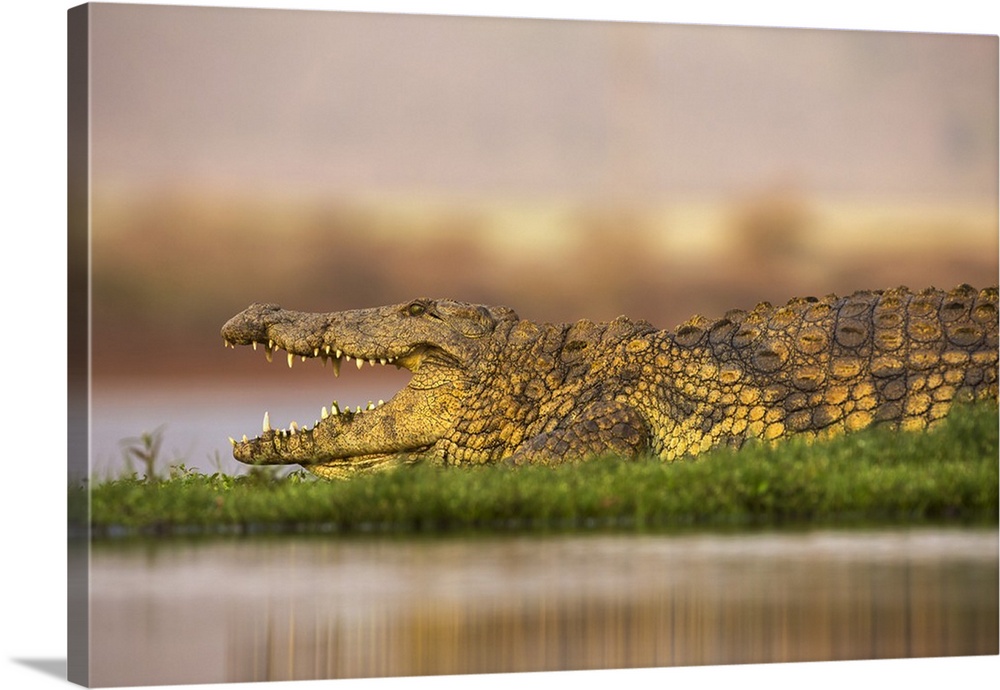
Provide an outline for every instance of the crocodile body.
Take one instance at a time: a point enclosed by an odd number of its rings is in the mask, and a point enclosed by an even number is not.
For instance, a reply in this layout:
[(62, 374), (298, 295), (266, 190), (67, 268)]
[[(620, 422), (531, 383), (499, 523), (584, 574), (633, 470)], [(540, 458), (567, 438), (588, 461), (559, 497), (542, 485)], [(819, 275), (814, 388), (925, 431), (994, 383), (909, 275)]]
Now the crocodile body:
[(697, 315), (671, 332), (622, 317), (606, 323), (538, 324), (519, 318), (511, 309), (424, 298), (400, 305), (323, 314), (288, 311), (274, 305), (255, 304), (228, 321), (221, 331), (227, 345), (263, 345), (269, 360), (278, 347), (291, 356), (320, 357), (339, 367), (343, 361), (391, 364), (412, 371), (411, 382), (385, 404), (365, 411), (324, 410), (314, 428), (272, 429), (266, 415), (261, 436), (234, 442), (234, 457), (250, 464), (299, 464), (318, 475), (334, 478), (393, 466), (427, 456), (446, 465), (548, 463), (604, 453), (632, 456), (645, 453), (671, 460), (722, 445), (738, 447), (749, 439), (776, 440), (795, 434), (822, 437), (881, 423), (905, 430), (923, 429), (945, 416), (954, 402), (998, 397), (998, 290), (960, 286), (950, 291), (897, 289), (857, 292), (847, 297), (799, 298), (777, 307), (763, 302), (749, 312), (734, 310), (713, 321)]

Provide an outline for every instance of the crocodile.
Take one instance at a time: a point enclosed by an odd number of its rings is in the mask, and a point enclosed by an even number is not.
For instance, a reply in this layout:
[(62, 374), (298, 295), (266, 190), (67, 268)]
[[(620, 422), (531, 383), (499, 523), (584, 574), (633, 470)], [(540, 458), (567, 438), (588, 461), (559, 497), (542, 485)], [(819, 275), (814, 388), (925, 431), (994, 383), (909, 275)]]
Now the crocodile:
[(601, 454), (650, 455), (670, 461), (721, 446), (739, 447), (752, 438), (771, 443), (795, 434), (817, 439), (882, 423), (903, 430), (924, 430), (946, 415), (953, 403), (998, 398), (998, 289), (961, 285), (951, 290), (898, 288), (794, 299), (779, 307), (764, 302), (749, 311), (734, 309), (713, 320), (697, 315), (670, 331), (623, 317), (602, 323), (549, 324), (520, 319), (512, 309), (443, 299), (419, 299), (396, 305), (327, 313), (293, 312), (272, 304), (254, 304), (228, 321), (221, 330), (225, 346), (262, 346), (269, 362), (277, 349), (285, 350), (290, 367), (294, 357), (322, 359), (338, 372), (343, 362), (392, 365), (412, 371), (410, 382), (386, 403), (353, 412), (334, 403), (312, 427), (272, 429), (266, 412), (259, 437), (232, 441), (234, 458), (255, 465), (297, 464), (324, 478), (343, 478), (427, 459), (450, 467), (500, 462), (550, 464)]

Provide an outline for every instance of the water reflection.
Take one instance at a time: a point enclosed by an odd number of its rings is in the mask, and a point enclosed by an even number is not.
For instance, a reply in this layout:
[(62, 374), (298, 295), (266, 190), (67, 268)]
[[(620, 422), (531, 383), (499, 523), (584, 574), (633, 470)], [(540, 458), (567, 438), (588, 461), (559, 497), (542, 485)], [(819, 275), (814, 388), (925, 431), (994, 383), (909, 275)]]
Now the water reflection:
[(998, 535), (996, 530), (901, 531), (669, 536), (596, 535), (592, 536), (417, 539), (284, 538), (142, 545), (98, 544), (92, 558), (93, 684), (129, 685), (548, 670), (988, 654), (998, 653)]

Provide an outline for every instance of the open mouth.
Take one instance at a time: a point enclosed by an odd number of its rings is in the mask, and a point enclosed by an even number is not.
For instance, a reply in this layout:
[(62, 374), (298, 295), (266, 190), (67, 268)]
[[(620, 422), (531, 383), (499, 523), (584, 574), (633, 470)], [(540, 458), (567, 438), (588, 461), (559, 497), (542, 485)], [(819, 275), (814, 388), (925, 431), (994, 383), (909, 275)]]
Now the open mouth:
[[(253, 438), (243, 435), (240, 440), (230, 437), (236, 459), (249, 464), (310, 464), (349, 460), (353, 464), (374, 463), (390, 454), (382, 453), (349, 452), (346, 448), (343, 457), (328, 457), (329, 452), (321, 448), (318, 437), (333, 438), (346, 435), (353, 429), (360, 427), (359, 420), (390, 406), (399, 393), (388, 401), (370, 401), (365, 405), (342, 405), (336, 399), (320, 408), (312, 425), (290, 421), (288, 426), (275, 428), (267, 411), (263, 413), (260, 434)], [(297, 348), (285, 349), (284, 344), (270, 339), (266, 342), (254, 340), (240, 344), (263, 350), (266, 361), (274, 362), (276, 351), (285, 350), (284, 358), (289, 368), (293, 367), (295, 360), (320, 359), (324, 367), (331, 366), (335, 378), (340, 376), (342, 367), (354, 365), (358, 369), (391, 366), (412, 372), (417, 370), (429, 355), (428, 347), (416, 346), (400, 352), (363, 355), (348, 352), (331, 345), (316, 347), (306, 353)], [(399, 450), (418, 452), (424, 447), (415, 446)], [(224, 338), (224, 346), (236, 349), (236, 344)]]
[(314, 423), (276, 428), (270, 414), (264, 412), (258, 437), (231, 439), (234, 459), (253, 465), (298, 464), (315, 473), (330, 475), (404, 463), (432, 454), (458, 414), (465, 373), (464, 350), (446, 345), (451, 342), (465, 343), (451, 326), (432, 314), (425, 300), (402, 305), (326, 313), (288, 311), (275, 304), (254, 303), (222, 325), (221, 333), (226, 347), (247, 346), (262, 351), (267, 361), (283, 360), (292, 368), (296, 360), (319, 359), (339, 377), (344, 367), (395, 367), (412, 373), (410, 381), (386, 400), (350, 407), (333, 400), (329, 405), (318, 405)]
[[(298, 354), (286, 351), (287, 367), (292, 368), (296, 358), (304, 362), (308, 359), (320, 359), (324, 367), (331, 366), (335, 377), (339, 377), (344, 364), (353, 364), (360, 370), (367, 364), (371, 367), (393, 365), (398, 369), (406, 368), (394, 357), (365, 358), (351, 355), (327, 345), (323, 349), (315, 348), (311, 354)], [(272, 428), (269, 412), (264, 411), (261, 428), (262, 435), (273, 433), (282, 438), (306, 431), (310, 431), (323, 420), (333, 416), (342, 416), (349, 418), (357, 414), (373, 410), (386, 403), (380, 399), (376, 402), (369, 401), (366, 406), (356, 405), (353, 411), (349, 405), (343, 406), (336, 400), (322, 407), (317, 418), (312, 426), (301, 426), (295, 421), (291, 421), (286, 428)], [(272, 339), (265, 343), (253, 341), (249, 344), (255, 351), (262, 347), (267, 362), (273, 362), (275, 349), (281, 349)], [(236, 349), (236, 345), (225, 339), (224, 346)], [(238, 442), (230, 436), (230, 441), (235, 447)], [(245, 434), (242, 438), (243, 444), (249, 441)]]

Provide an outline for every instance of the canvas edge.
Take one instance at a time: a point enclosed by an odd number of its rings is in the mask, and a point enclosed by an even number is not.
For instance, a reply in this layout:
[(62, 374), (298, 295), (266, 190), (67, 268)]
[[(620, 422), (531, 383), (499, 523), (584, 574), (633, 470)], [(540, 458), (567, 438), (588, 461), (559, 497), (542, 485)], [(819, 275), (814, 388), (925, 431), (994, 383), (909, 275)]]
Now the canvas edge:
[(90, 5), (84, 4), (68, 9), (67, 14), (67, 393), (68, 434), (67, 439), (68, 520), (67, 529), (67, 680), (83, 686), (89, 686), (89, 492), (76, 490), (89, 476), (90, 323), (89, 226), (90, 211), (89, 50)]

